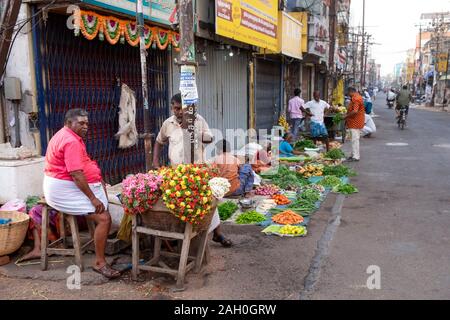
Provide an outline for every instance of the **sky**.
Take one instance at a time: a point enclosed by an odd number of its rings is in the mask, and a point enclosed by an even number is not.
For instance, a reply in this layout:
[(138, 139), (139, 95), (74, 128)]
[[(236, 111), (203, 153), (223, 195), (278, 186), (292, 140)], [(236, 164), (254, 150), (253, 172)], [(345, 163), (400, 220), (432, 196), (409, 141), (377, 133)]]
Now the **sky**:
[[(414, 26), (420, 22), (421, 13), (442, 12), (446, 12), (450, 11), (450, 0), (366, 0), (366, 13), (365, 18), (366, 32), (373, 35), (371, 41), (379, 45), (372, 45), (372, 58), (376, 59), (377, 63), (382, 65), (381, 74), (386, 75), (393, 72), (395, 64), (402, 62), (406, 59), (406, 51), (415, 47), (415, 42), (416, 36), (419, 32), (419, 28)], [(363, 0), (351, 0), (351, 26), (362, 26), (363, 8)]]

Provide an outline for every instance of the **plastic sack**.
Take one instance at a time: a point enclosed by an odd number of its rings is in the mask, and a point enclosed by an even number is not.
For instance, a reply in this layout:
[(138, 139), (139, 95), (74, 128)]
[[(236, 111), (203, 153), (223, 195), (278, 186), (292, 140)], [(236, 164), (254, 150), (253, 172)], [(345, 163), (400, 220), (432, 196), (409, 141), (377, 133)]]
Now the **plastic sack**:
[(4, 204), (1, 208), (0, 206), (0, 211), (17, 211), (21, 212), (26, 213), (26, 204), (24, 200), (18, 199), (13, 199)]

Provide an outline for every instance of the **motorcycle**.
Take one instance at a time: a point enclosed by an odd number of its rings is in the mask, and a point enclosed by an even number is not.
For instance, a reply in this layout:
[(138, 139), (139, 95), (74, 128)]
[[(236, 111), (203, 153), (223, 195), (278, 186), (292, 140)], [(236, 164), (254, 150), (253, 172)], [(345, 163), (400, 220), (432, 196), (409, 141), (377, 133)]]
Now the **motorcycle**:
[(407, 107), (403, 106), (399, 109), (398, 123), (398, 127), (403, 131), (406, 126), (406, 113)]
[(392, 109), (394, 105), (394, 101), (396, 100), (387, 100), (387, 105), (389, 109)]

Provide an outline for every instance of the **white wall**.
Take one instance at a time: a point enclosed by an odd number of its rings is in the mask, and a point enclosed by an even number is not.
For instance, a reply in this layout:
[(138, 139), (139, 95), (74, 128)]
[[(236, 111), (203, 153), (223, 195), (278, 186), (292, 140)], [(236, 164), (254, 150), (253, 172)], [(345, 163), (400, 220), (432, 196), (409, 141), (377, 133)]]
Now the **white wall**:
[[(20, 110), (26, 114), (37, 111), (36, 97), (36, 93), (34, 81), (34, 71), (32, 51), (32, 31), (31, 29), (32, 23), (28, 23), (20, 32), (13, 45), (11, 51), (7, 64), (5, 76), (19, 78), (21, 82), (22, 98), (20, 105)], [(14, 118), (13, 105), (10, 101), (6, 101), (5, 105), (6, 109), (6, 125), (11, 137), (11, 142), (15, 142), (15, 135), (13, 121)], [(22, 144), (32, 149), (36, 149), (36, 142), (39, 141), (38, 134), (32, 134), (28, 132), (24, 126), (20, 127)], [(27, 4), (22, 4), (16, 24), (22, 25), (31, 15)], [(16, 36), (14, 32), (13, 37)]]

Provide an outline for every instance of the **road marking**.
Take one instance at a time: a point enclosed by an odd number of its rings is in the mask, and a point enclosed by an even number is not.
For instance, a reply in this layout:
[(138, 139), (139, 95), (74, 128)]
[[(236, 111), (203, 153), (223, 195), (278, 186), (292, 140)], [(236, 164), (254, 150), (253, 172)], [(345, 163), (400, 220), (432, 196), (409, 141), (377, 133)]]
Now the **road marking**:
[(449, 148), (450, 150), (450, 144), (435, 144), (437, 145), (433, 145), (433, 147), (444, 148)]
[(320, 273), (324, 259), (328, 256), (330, 244), (334, 237), (335, 233), (341, 222), (341, 215), (343, 204), (345, 199), (345, 195), (339, 194), (336, 199), (335, 203), (332, 210), (332, 215), (328, 222), (326, 229), (318, 243), (315, 255), (310, 266), (309, 270), (304, 282), (304, 288), (299, 297), (300, 300), (309, 300), (310, 296), (313, 292), (315, 286), (319, 279)]
[(398, 142), (395, 142), (391, 143), (387, 143), (384, 145), (389, 146), (407, 146), (410, 144), (406, 143)]

